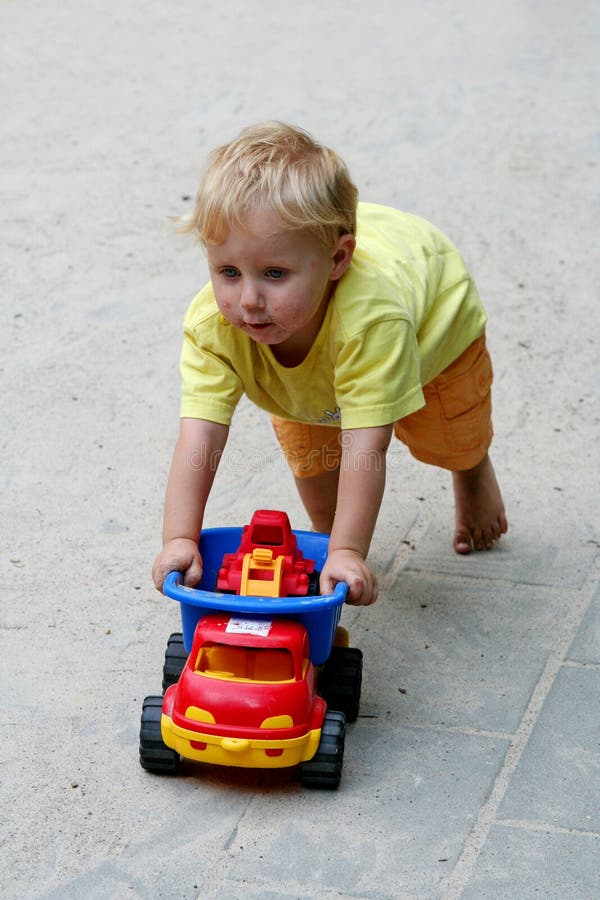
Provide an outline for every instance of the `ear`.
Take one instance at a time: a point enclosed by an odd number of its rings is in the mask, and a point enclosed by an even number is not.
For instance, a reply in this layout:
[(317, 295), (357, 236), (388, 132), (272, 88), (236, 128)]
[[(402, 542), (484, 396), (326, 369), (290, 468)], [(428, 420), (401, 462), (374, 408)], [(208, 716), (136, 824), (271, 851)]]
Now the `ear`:
[(355, 236), (351, 234), (343, 234), (338, 240), (335, 246), (332, 256), (333, 270), (330, 276), (330, 280), (334, 281), (339, 279), (346, 271), (350, 265), (356, 244)]

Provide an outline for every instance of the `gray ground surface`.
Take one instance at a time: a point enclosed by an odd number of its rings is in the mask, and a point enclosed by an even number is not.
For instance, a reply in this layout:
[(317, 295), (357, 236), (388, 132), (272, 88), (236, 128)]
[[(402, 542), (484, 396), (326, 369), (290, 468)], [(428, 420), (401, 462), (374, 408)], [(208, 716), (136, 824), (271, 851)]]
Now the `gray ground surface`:
[[(0, 5), (2, 52), (2, 518), (2, 895), (7, 898), (519, 898), (597, 898), (600, 851), (598, 475), (598, 6), (592, 1), (420, 2), (204, 2), (4, 0)], [(414, 463), (399, 446), (392, 452), (389, 484), (371, 555), (383, 592), (373, 609), (345, 609), (344, 619), (366, 658), (362, 716), (348, 731), (344, 781), (336, 794), (307, 793), (289, 775), (186, 767), (176, 780), (149, 776), (137, 765), (138, 723), (142, 696), (158, 691), (165, 638), (178, 627), (178, 606), (154, 592), (148, 572), (159, 543), (162, 497), (177, 424), (180, 321), (187, 304), (206, 276), (202, 256), (188, 240), (174, 236), (169, 216), (186, 212), (206, 152), (248, 123), (274, 116), (302, 125), (344, 154), (365, 199), (396, 205), (433, 220), (455, 239), (470, 264), (490, 313), (489, 340), (496, 367), (494, 455), (512, 527), (498, 550), (463, 560), (450, 550), (452, 507), (447, 476)], [(298, 529), (308, 525), (263, 415), (242, 404), (208, 510), (207, 525), (244, 524), (257, 504), (285, 508)]]

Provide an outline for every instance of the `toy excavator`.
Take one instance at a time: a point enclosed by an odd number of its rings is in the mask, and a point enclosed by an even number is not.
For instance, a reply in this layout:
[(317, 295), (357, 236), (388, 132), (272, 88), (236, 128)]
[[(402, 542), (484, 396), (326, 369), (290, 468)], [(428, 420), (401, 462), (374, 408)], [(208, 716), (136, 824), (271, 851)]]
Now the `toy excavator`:
[(299, 549), (296, 537), (293, 533), (286, 513), (272, 510), (259, 510), (254, 513), (250, 524), (243, 528), (241, 541), (238, 551), (224, 554), (223, 564), (218, 574), (216, 589), (246, 596), (282, 597), (287, 596), (305, 596), (309, 590), (309, 576), (315, 571), (315, 560), (307, 560)]

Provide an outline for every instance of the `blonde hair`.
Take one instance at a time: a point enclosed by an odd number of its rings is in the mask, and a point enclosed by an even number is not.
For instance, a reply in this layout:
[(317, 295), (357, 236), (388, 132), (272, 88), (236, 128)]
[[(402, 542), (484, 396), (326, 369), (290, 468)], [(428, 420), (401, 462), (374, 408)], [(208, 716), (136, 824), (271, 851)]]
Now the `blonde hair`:
[(245, 128), (237, 138), (213, 151), (203, 174), (192, 215), (180, 223), (179, 231), (195, 232), (202, 242), (221, 242), (232, 225), (242, 225), (248, 213), (253, 210), (267, 209), (276, 213), (287, 226), (297, 229), (307, 229), (329, 247), (333, 247), (343, 233), (355, 234), (358, 192), (343, 161), (330, 149), (319, 144), (305, 131), (280, 122), (271, 121)]

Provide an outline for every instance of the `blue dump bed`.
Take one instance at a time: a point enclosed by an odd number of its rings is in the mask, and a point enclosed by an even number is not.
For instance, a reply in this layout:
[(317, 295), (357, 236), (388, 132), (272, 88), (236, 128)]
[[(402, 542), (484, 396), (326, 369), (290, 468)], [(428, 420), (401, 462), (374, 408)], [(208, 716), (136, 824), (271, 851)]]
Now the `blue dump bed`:
[[(277, 598), (233, 595), (214, 591), (218, 574), (225, 553), (235, 553), (239, 548), (242, 536), (242, 527), (206, 529), (202, 532), (199, 547), (203, 562), (203, 576), (196, 589), (183, 586), (181, 573), (173, 572), (168, 575), (163, 588), (165, 595), (180, 602), (185, 650), (189, 653), (198, 620), (208, 612), (218, 610), (250, 619), (271, 619), (276, 615), (299, 621), (306, 627), (309, 635), (311, 661), (316, 665), (324, 663), (329, 657), (335, 632), (347, 594), (347, 584), (339, 583), (331, 595)], [(315, 560), (315, 570), (321, 571), (327, 557), (328, 535), (302, 531), (294, 531), (299, 547), (305, 558)]]

